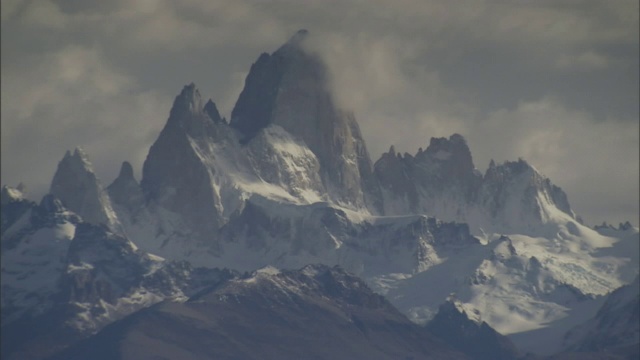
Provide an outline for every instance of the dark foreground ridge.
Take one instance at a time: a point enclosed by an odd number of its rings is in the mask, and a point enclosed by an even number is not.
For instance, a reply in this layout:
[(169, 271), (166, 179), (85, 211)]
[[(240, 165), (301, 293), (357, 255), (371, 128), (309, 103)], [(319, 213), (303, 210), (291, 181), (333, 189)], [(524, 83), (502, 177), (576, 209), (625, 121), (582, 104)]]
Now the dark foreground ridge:
[(424, 329), (412, 323), (381, 296), (373, 293), (361, 280), (336, 267), (332, 268), (322, 265), (311, 265), (298, 270), (279, 273), (272, 268), (259, 271), (247, 277), (230, 280), (214, 289), (202, 292), (184, 303), (166, 302), (141, 311), (109, 326), (95, 336), (50, 359), (54, 360), (91, 359), (154, 359), (158, 358), (177, 359), (350, 359), (468, 359), (465, 355), (457, 352), (435, 338)]

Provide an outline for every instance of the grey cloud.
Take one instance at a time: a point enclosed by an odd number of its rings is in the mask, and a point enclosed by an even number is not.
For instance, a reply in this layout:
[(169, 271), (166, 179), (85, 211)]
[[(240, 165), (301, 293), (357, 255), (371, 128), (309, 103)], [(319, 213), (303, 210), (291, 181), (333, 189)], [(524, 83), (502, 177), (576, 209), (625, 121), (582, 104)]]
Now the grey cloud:
[[(35, 191), (44, 191), (64, 150), (83, 144), (105, 183), (116, 175), (120, 160), (132, 160), (138, 175), (147, 150), (165, 122), (173, 98), (183, 85), (192, 81), (228, 115), (242, 87), (247, 70), (260, 53), (273, 51), (299, 28), (309, 28), (316, 42), (311, 46), (322, 54), (330, 65), (337, 101), (355, 111), (374, 159), (392, 144), (402, 151), (412, 152), (427, 145), (429, 137), (459, 132), (468, 137), (478, 168), (486, 167), (489, 159), (503, 160), (524, 157), (566, 190), (577, 210), (591, 222), (633, 220), (638, 218), (638, 1), (593, 1), (583, 0), (491, 1), (463, 0), (454, 2), (413, 0), (325, 1), (165, 1), (82, 1), (72, 0), (14, 1), (2, 1), (2, 183), (14, 184), (23, 179)], [(625, 166), (617, 167), (614, 159), (624, 159)], [(614, 184), (603, 191), (601, 184)]]

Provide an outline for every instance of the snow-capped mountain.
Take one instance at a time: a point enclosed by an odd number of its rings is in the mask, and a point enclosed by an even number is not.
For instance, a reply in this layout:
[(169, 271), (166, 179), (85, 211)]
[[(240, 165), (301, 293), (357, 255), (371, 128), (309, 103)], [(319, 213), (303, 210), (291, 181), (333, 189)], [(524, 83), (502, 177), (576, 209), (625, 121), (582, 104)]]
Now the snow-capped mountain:
[(426, 150), (419, 149), (415, 155), (396, 153), (393, 146), (375, 164), (375, 172), (382, 189), (385, 215), (424, 213), (433, 215), (444, 220), (468, 223), (474, 233), (515, 233), (547, 236), (549, 225), (559, 222), (576, 221), (575, 215), (571, 209), (565, 193), (524, 160), (497, 165), (492, 161), (484, 176), (475, 168), (470, 151), (464, 138), (457, 133), (448, 138), (432, 138)]
[(618, 289), (608, 295), (604, 304), (598, 311), (595, 317), (569, 331), (565, 336), (564, 341), (567, 350), (578, 351), (604, 352), (623, 355), (631, 359), (637, 358), (640, 354), (640, 281), (637, 276), (633, 282)]
[(68, 151), (58, 165), (58, 167), (51, 183), (50, 193), (60, 199), (64, 199), (65, 206), (70, 210), (82, 215), (84, 219), (88, 222), (99, 224), (104, 224), (115, 230), (120, 230), (120, 225), (112, 208), (110, 199), (105, 192), (101, 184), (95, 175), (91, 164), (82, 149), (76, 148), (73, 153)]
[(476, 169), (467, 142), (459, 133), (446, 138), (432, 138), (426, 150), (400, 156), (393, 147), (372, 165), (354, 114), (335, 105), (328, 85), (329, 75), (320, 55), (306, 49), (307, 32), (301, 31), (274, 53), (261, 55), (251, 68), (229, 123), (221, 117), (213, 100), (204, 101), (194, 83), (185, 86), (174, 101), (167, 122), (150, 149), (138, 183), (131, 165), (125, 161), (116, 180), (105, 189), (92, 171), (88, 156), (78, 149), (63, 156), (52, 182), (51, 191), (38, 206), (17, 189), (2, 189), (2, 327), (49, 312), (59, 303), (72, 311), (65, 321), (76, 331), (93, 332), (116, 319), (165, 299), (183, 300), (206, 282), (208, 269), (228, 267), (243, 272), (269, 266), (295, 270), (311, 263), (338, 265), (365, 280), (374, 291), (383, 295), (412, 321), (423, 324), (431, 320), (451, 293), (455, 293), (460, 311), (510, 337), (521, 350), (550, 354), (562, 349), (562, 334), (595, 315), (608, 293), (630, 282), (638, 273), (639, 229), (587, 228), (571, 208), (566, 194), (525, 160), (490, 165), (484, 175)]
[(273, 54), (262, 54), (252, 66), (246, 80), (245, 85), (232, 112), (230, 125), (241, 132), (244, 142), (249, 141), (264, 128), (272, 124), (280, 126), (288, 133), (304, 142), (308, 148), (317, 158), (320, 166), (319, 172), (325, 192), (331, 201), (351, 207), (372, 209), (379, 205), (379, 194), (372, 172), (372, 164), (358, 125), (353, 114), (336, 106), (329, 90), (329, 73), (320, 56), (305, 49), (305, 40), (309, 36), (307, 30), (300, 30), (285, 44)]
[(424, 329), (409, 321), (381, 296), (372, 292), (363, 281), (339, 269), (320, 265), (310, 265), (298, 270), (282, 271), (268, 267), (239, 278), (231, 279), (214, 288), (208, 289), (181, 303), (163, 303), (135, 314), (106, 328), (95, 336), (60, 354), (52, 359), (145, 359), (160, 358), (183, 359), (448, 359), (468, 359), (461, 353), (457, 352), (438, 340)]
[[(218, 247), (216, 232), (233, 214), (241, 210), (246, 200), (255, 194), (289, 203), (307, 204), (323, 201), (364, 212), (375, 211), (380, 198), (367, 150), (353, 115), (335, 107), (328, 89), (327, 70), (318, 56), (306, 52), (303, 47), (305, 33), (301, 32), (272, 54), (263, 54), (252, 67), (243, 90), (233, 111), (230, 124), (222, 120), (211, 100), (204, 106), (199, 92), (193, 84), (186, 86), (176, 98), (168, 120), (158, 139), (152, 146), (143, 168), (141, 187), (151, 213), (152, 220), (157, 243), (191, 242), (190, 246), (201, 245)], [(184, 223), (176, 230), (166, 223)], [(130, 230), (135, 234), (143, 229)]]
[(509, 339), (495, 331), (485, 322), (478, 322), (471, 319), (456, 301), (455, 299), (449, 299), (439, 307), (438, 312), (434, 318), (427, 324), (426, 328), (436, 336), (443, 340), (449, 345), (475, 359), (482, 359), (509, 360), (516, 359), (522, 356), (516, 347)]
[(2, 241), (2, 347), (2, 359), (39, 359), (95, 332), (113, 321), (166, 299), (180, 301), (208, 286), (232, 276), (231, 272), (214, 269), (194, 268), (187, 262), (172, 262), (141, 251), (128, 239), (109, 230), (106, 225), (96, 225), (84, 222), (81, 217), (66, 209), (54, 195), (46, 195), (39, 205), (24, 200), (18, 190), (4, 187), (2, 211), (4, 222)]
[(31, 316), (37, 316), (49, 310), (56, 301), (60, 277), (66, 267), (66, 256), (77, 225), (81, 221), (78, 216), (64, 208), (59, 200), (52, 195), (45, 196), (39, 204), (23, 199), (20, 191), (4, 186), (3, 190), (2, 209), (3, 224), (1, 250), (2, 274), (2, 321), (3, 325), (14, 321), (27, 313)]

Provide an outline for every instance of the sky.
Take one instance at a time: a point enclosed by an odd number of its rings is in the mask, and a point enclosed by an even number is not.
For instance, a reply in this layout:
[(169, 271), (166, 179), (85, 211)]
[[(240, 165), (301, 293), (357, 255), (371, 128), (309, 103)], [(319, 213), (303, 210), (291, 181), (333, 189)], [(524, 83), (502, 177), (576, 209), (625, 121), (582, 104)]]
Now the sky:
[(131, 161), (137, 180), (149, 148), (166, 122), (174, 98), (186, 83), (195, 82), (204, 98), (212, 98), (228, 119), (250, 67), (262, 52), (273, 52), (299, 29), (309, 29), (317, 49), (329, 67), (335, 101), (356, 114), (373, 162), (393, 144), (398, 151), (415, 154), (419, 147), (426, 148), (430, 138), (460, 133), (467, 139), (477, 168), (484, 172), (492, 158), (497, 162), (523, 158), (567, 192), (574, 210), (590, 225), (630, 220), (637, 227), (639, 215), (639, 67), (638, 1), (534, 0), (304, 0), (181, 0), (1, 0), (1, 183), (14, 186), (23, 181), (34, 201), (47, 192), (58, 162), (67, 150), (80, 146), (87, 152), (102, 183), (107, 186), (117, 175), (122, 160)]

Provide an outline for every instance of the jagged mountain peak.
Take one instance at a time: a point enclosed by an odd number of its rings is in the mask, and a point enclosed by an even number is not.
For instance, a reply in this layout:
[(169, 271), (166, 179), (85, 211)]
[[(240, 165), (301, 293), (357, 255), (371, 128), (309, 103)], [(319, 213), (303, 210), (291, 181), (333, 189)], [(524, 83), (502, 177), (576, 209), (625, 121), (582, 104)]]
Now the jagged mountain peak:
[(496, 166), (494, 161), (494, 166), (490, 166), (489, 168), (492, 168), (497, 171), (499, 170), (504, 173), (508, 172), (515, 174), (521, 174), (526, 172), (535, 173), (539, 174), (538, 170), (530, 164), (525, 160), (521, 158), (516, 161), (506, 161)]
[(176, 97), (172, 106), (169, 117), (165, 126), (162, 132), (176, 133), (178, 137), (185, 134), (193, 138), (209, 138), (215, 133), (214, 126), (216, 124), (225, 123), (221, 117), (214, 103), (211, 99), (204, 105), (200, 92), (193, 82), (184, 86), (181, 92)]
[(133, 169), (130, 163), (126, 161), (124, 161), (121, 166), (120, 173), (113, 183), (106, 188), (112, 202), (132, 212), (140, 208), (143, 204), (143, 194), (139, 184), (134, 177)]
[[(507, 161), (499, 165), (490, 166), (487, 170), (484, 176), (484, 182), (487, 187), (499, 192), (504, 192), (507, 188), (515, 186), (522, 188), (525, 201), (543, 203), (547, 203), (557, 208), (568, 215), (572, 218), (576, 218), (575, 214), (571, 208), (567, 195), (561, 188), (555, 185), (544, 175), (533, 166), (521, 158), (516, 161)], [(544, 209), (538, 209), (538, 211), (544, 211)]]
[(564, 224), (568, 221), (575, 220), (580, 221), (572, 210), (566, 194), (533, 166), (524, 160), (508, 161), (498, 165), (492, 160), (484, 175), (475, 168), (469, 146), (461, 134), (454, 134), (449, 137), (432, 138), (426, 150), (417, 152), (415, 156), (396, 154), (393, 147), (375, 163), (375, 173), (383, 190), (385, 214), (425, 213), (442, 219), (467, 222), (477, 233), (480, 229), (501, 232), (522, 232), (531, 233), (542, 230), (542, 225), (550, 223)]
[(50, 191), (53, 194), (64, 200), (64, 195), (68, 195), (63, 190), (69, 187), (69, 184), (75, 181), (79, 181), (97, 184), (97, 179), (93, 171), (92, 165), (84, 151), (78, 146), (73, 152), (67, 151), (66, 152), (62, 160), (58, 163), (58, 167), (51, 184)]
[(211, 100), (213, 99), (209, 99), (205, 105), (203, 109), (206, 114), (212, 119), (214, 123), (226, 123), (225, 119), (222, 118), (218, 110), (216, 104)]
[(67, 150), (61, 162), (67, 164), (74, 169), (79, 171), (86, 170), (93, 172), (93, 167), (85, 151), (79, 146), (72, 151)]
[(191, 113), (197, 113), (203, 110), (202, 99), (199, 91), (193, 82), (184, 86), (182, 90), (179, 95), (177, 95), (174, 101), (173, 107), (171, 111), (171, 115), (181, 115), (186, 112)]
[[(261, 129), (278, 120), (277, 110), (281, 106), (279, 99), (282, 93), (289, 87), (293, 86), (300, 88), (303, 83), (307, 89), (300, 97), (316, 96), (317, 89), (326, 91), (326, 67), (317, 56), (309, 54), (302, 45), (309, 33), (305, 30), (300, 30), (272, 54), (262, 53), (252, 66), (245, 81), (245, 86), (238, 99), (232, 111), (230, 125), (240, 131), (244, 136), (246, 141), (254, 137)], [(287, 84), (290, 80), (294, 84)]]
[(520, 358), (521, 355), (515, 346), (510, 340), (493, 329), (486, 323), (478, 320), (468, 314), (457, 300), (451, 299), (447, 299), (447, 301), (439, 306), (438, 314), (427, 324), (427, 329), (454, 348), (468, 355), (473, 359), (499, 359), (508, 360)]
[(416, 153), (416, 159), (422, 162), (426, 161), (441, 164), (447, 164), (444, 169), (444, 175), (458, 177), (468, 176), (474, 172), (475, 168), (470, 150), (464, 137), (459, 134), (453, 134), (448, 139), (443, 137), (439, 138), (432, 137), (428, 146), (425, 151)]
[(114, 230), (119, 227), (119, 223), (111, 207), (110, 201), (93, 171), (91, 163), (82, 149), (78, 147), (72, 153), (68, 150), (59, 164), (50, 186), (50, 193), (54, 195), (61, 200), (65, 207), (83, 217), (85, 221), (98, 224), (105, 224)]
[(133, 168), (131, 164), (127, 161), (124, 161), (121, 166), (120, 172), (119, 173), (118, 178), (122, 179), (131, 180), (135, 180), (133, 172)]
[(245, 86), (232, 112), (230, 126), (238, 130), (242, 135), (242, 142), (247, 143), (256, 137), (258, 133), (271, 124), (278, 125), (295, 137), (303, 141), (319, 161), (321, 179), (333, 200), (352, 207), (363, 207), (367, 205), (374, 210), (379, 196), (372, 174), (372, 164), (358, 125), (352, 113), (336, 106), (329, 84), (329, 70), (319, 55), (307, 50), (302, 44), (308, 35), (304, 30), (296, 35), (271, 55), (264, 54), (253, 64), (245, 82)]
[(393, 145), (391, 145), (388, 152), (386, 153), (389, 154), (393, 156), (397, 155), (396, 154), (395, 146)]

